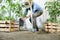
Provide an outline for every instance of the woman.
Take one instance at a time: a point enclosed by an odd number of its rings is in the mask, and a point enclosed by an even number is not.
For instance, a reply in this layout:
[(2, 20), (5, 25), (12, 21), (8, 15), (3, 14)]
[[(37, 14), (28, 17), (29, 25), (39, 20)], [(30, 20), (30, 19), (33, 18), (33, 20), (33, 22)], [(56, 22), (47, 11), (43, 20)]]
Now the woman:
[(33, 0), (24, 0), (26, 1), (25, 4), (26, 9), (25, 14), (27, 15), (28, 11), (30, 11), (29, 15), (27, 17), (26, 15), (26, 18), (30, 18), (30, 22), (33, 24), (34, 32), (39, 31), (39, 30), (36, 23), (36, 18), (42, 15), (43, 11), (41, 7), (37, 4), (33, 2), (31, 1)]

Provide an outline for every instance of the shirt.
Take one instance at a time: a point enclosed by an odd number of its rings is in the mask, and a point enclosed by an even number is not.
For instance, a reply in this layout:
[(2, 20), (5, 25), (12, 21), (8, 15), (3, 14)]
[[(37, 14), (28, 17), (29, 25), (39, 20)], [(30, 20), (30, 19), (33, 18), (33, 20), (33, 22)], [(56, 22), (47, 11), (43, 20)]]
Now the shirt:
[[(35, 13), (39, 11), (39, 12), (43, 10), (42, 9), (38, 4), (34, 3), (32, 5), (32, 12)], [(30, 8), (26, 8), (25, 13), (26, 15), (29, 9), (30, 11)]]
[(40, 11), (42, 11), (42, 8), (38, 5), (39, 4), (33, 3), (32, 8), (32, 12), (34, 13)]

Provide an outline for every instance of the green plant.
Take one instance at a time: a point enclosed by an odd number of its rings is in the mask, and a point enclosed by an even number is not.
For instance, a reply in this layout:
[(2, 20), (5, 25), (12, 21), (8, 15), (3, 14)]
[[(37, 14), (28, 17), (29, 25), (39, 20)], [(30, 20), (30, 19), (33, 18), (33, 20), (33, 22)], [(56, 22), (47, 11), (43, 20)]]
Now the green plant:
[(0, 0), (0, 4), (2, 1), (3, 0)]
[(3, 20), (3, 15), (5, 11), (5, 6), (0, 6), (0, 20)]
[(4, 16), (4, 20), (10, 20), (10, 16), (6, 16), (5, 18)]
[(0, 20), (2, 20), (2, 15), (0, 13)]
[(15, 3), (12, 2), (12, 0), (6, 0), (6, 3), (10, 4), (8, 5), (9, 9), (9, 13), (11, 17), (11, 11), (15, 13), (17, 15), (15, 16), (21, 17), (19, 16), (25, 17), (25, 14), (22, 13), (22, 7), (20, 3), (20, 0), (19, 0)]
[(53, 2), (46, 2), (45, 6), (46, 5), (45, 7), (49, 13), (50, 17), (48, 20), (48, 21), (53, 22), (57, 22), (57, 16), (59, 16), (60, 14), (60, 2), (54, 0)]
[[(23, 16), (22, 11), (22, 7), (20, 5), (20, 0), (19, 0), (15, 3), (11, 2), (14, 0), (5, 0), (6, 7), (5, 5), (1, 6), (1, 10), (0, 11), (2, 14), (4, 13), (2, 13), (3, 11), (8, 10), (6, 11), (9, 15), (8, 17), (4, 17), (4, 20), (14, 20), (14, 17), (13, 19), (14, 16), (12, 18), (11, 14), (12, 15), (11, 11), (12, 12), (16, 14), (16, 16), (21, 17), (19, 16)], [(1, 12), (1, 11), (2, 11), (2, 12)]]

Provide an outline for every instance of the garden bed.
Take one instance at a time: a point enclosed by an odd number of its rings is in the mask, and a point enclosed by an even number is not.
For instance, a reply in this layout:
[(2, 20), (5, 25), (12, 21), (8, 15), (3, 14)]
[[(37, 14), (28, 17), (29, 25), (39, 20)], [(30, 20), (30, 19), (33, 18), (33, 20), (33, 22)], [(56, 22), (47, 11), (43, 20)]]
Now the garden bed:
[(19, 30), (19, 24), (15, 22), (9, 20), (5, 21), (4, 20), (0, 20), (0, 31), (5, 31), (12, 32), (18, 30)]
[(56, 32), (60, 32), (60, 25), (56, 23), (53, 23), (49, 22), (44, 24), (45, 28), (45, 31), (48, 32), (52, 33)]

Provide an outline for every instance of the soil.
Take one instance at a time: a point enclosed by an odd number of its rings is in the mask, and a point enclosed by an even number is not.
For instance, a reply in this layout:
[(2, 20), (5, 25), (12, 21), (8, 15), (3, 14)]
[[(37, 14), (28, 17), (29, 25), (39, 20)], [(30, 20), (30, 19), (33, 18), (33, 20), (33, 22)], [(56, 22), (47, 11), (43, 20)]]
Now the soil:
[(0, 40), (60, 40), (60, 33), (47, 33), (43, 32), (35, 33), (28, 31), (19, 31), (15, 32), (8, 32), (10, 33), (6, 32), (0, 32)]

